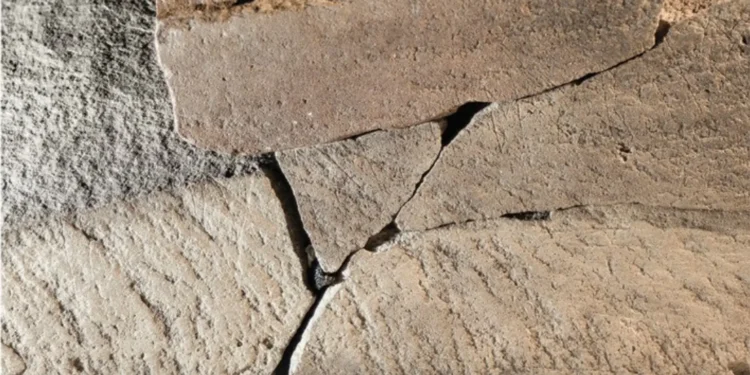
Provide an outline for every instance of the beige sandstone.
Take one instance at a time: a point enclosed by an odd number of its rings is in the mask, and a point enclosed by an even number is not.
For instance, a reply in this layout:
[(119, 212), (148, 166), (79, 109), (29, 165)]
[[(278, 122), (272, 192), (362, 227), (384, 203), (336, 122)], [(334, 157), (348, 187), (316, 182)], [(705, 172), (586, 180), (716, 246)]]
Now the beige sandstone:
[(527, 222), (505, 219), (403, 235), (391, 249), (381, 254), (358, 253), (353, 263), (352, 276), (315, 328), (299, 370), (300, 374), (404, 373), (503, 374), (638, 373), (661, 374), (732, 374), (730, 369), (740, 369), (750, 361), (750, 217), (750, 212), (682, 211), (631, 205), (573, 209), (554, 213), (549, 222)]
[[(3, 201), (1, 374), (91, 373), (270, 373), (288, 359), (296, 373), (637, 373), (750, 375), (750, 12), (750, 0), (736, 0), (705, 10), (722, 0), (700, 0), (550, 1), (344, 0), (158, 0), (160, 62), (153, 44), (153, 3), (131, 0), (114, 2), (14, 0), (3, 2)], [(326, 288), (315, 300), (302, 279), (308, 262), (296, 254), (300, 232), (307, 232), (325, 269), (331, 271), (394, 218), (405, 232), (376, 248), (383, 253), (357, 252), (349, 281)], [(499, 102), (478, 115), (450, 145), (441, 149), (441, 122), (416, 125), (470, 100)], [(255, 157), (220, 154), (203, 148), (254, 153), (273, 150), (284, 174), (258, 175)], [(531, 222), (505, 219), (428, 229), (451, 223), (494, 218), (510, 212), (553, 210), (551, 221)], [(593, 78), (514, 102), (643, 54)], [(160, 66), (171, 87), (182, 139), (173, 128), (171, 99)], [(676, 23), (661, 44), (651, 49), (667, 29), (659, 19)], [(298, 327), (304, 328), (297, 344), (288, 346)], [(285, 177), (295, 197), (282, 191)], [(296, 200), (300, 218), (288, 209)]]
[(441, 147), (441, 129), (439, 123), (428, 123), (411, 128), (386, 132), (379, 131), (353, 139), (315, 147), (292, 150), (278, 153), (277, 159), (295, 195), (302, 221), (323, 267), (328, 271), (335, 271), (350, 253), (363, 247), (370, 236), (375, 234), (392, 221), (395, 214), (412, 195), (416, 185), (435, 160)]
[[(54, 221), (24, 231), (6, 233), (3, 250), (3, 373), (14, 373), (25, 366), (28, 374), (67, 373), (157, 373), (161, 374), (270, 373), (279, 361), (286, 345), (312, 301), (312, 295), (304, 286), (300, 264), (288, 237), (284, 216), (267, 179), (261, 175), (194, 186), (174, 194), (158, 193), (135, 203), (119, 203), (82, 215), (73, 223)], [(11, 346), (15, 356), (7, 355)]]
[(606, 68), (642, 52), (653, 46), (660, 4), (655, 0), (602, 1), (568, 0), (553, 3), (522, 0), (487, 2), (444, 0), (422, 0), (407, 2), (399, 0), (371, 1), (354, 0), (308, 7), (303, 10), (241, 15), (216, 23), (197, 21), (178, 27), (162, 26), (158, 37), (161, 60), (174, 95), (179, 133), (204, 147), (223, 151), (255, 153), (319, 144), (372, 130), (412, 125), (432, 119), (468, 101), (499, 101), (532, 94)]
[(524, 100), (496, 104), (479, 113), (468, 127), (447, 147), (415, 196), (405, 207), (396, 222), (405, 229), (425, 229), (448, 223), (495, 217), (512, 212), (546, 210), (578, 205), (635, 202), (666, 207), (741, 210), (750, 210), (750, 50), (747, 42), (750, 31), (750, 2), (744, 0), (714, 7), (710, 12), (674, 27), (660, 46), (637, 59), (587, 81)]
[(662, 11), (659, 17), (665, 21), (673, 23), (680, 22), (704, 11), (717, 4), (724, 3), (729, 0), (665, 0), (663, 4)]

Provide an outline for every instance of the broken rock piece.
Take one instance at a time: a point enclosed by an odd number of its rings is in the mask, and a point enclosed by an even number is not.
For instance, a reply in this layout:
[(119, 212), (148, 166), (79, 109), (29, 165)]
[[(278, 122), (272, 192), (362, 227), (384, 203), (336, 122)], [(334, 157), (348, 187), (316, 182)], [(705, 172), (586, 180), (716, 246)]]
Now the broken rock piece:
[(524, 100), (493, 105), (476, 116), (471, 124), (447, 147), (415, 196), (404, 208), (397, 221), (401, 228), (415, 230), (470, 220), (497, 217), (512, 212), (541, 211), (578, 205), (632, 202), (668, 207), (738, 210), (750, 210), (750, 79), (750, 51), (743, 41), (750, 27), (750, 2), (745, 0), (717, 6), (707, 13), (672, 28), (663, 43), (640, 58), (584, 82)]
[(606, 68), (653, 47), (660, 5), (658, 0), (598, 1), (574, 0), (554, 1), (390, 0), (349, 0), (307, 7), (303, 10), (241, 15), (217, 23), (194, 21), (187, 26), (171, 27), (164, 22), (159, 33), (159, 52), (174, 95), (179, 132), (203, 147), (231, 152), (259, 153), (324, 143), (373, 130), (413, 125), (435, 118), (466, 102), (506, 100), (532, 94)]
[[(287, 235), (283, 212), (267, 179), (260, 175), (191, 187), (174, 195), (163, 193), (143, 198), (137, 203), (119, 203), (80, 216), (74, 224), (56, 221), (23, 231), (6, 233), (3, 246), (3, 289), (2, 340), (22, 359), (28, 373), (241, 373), (272, 373), (286, 345), (312, 301), (312, 295), (305, 287), (298, 258)], [(16, 360), (1, 372), (8, 373), (20, 367)]]
[[(359, 253), (352, 263), (352, 275), (316, 326), (298, 373), (304, 374), (400, 373), (515, 374), (622, 373), (679, 374), (689, 373), (730, 374), (729, 367), (750, 361), (750, 309), (748, 303), (750, 253), (750, 216), (749, 212), (681, 211), (628, 206), (571, 209), (555, 213), (550, 222), (528, 222), (506, 219), (403, 235), (397, 246), (381, 254)], [(698, 229), (708, 222), (713, 230)]]
[(350, 140), (308, 148), (291, 150), (277, 153), (277, 160), (294, 192), (303, 224), (308, 234), (323, 268), (329, 272), (335, 271), (352, 251), (363, 248), (369, 237), (375, 234), (392, 221), (395, 214), (412, 195), (423, 174), (429, 169), (440, 151), (441, 126), (437, 123), (429, 123), (406, 129), (391, 131), (379, 131)]
[(174, 130), (174, 120), (169, 91), (157, 59), (154, 36), (153, 0), (133, 0), (104, 1), (76, 0), (68, 1), (25, 0), (4, 2), (2, 10), (2, 138), (3, 230), (18, 229), (48, 219), (50, 215), (68, 214), (157, 190), (173, 188), (214, 177), (256, 171), (256, 163), (252, 158), (223, 155), (201, 149), (183, 140)]

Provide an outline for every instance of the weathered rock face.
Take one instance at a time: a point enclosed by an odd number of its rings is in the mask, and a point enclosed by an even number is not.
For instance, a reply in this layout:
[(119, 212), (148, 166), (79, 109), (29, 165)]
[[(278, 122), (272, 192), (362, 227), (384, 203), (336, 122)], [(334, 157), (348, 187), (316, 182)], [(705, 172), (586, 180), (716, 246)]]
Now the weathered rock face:
[(2, 6), (3, 42), (2, 148), (3, 216), (6, 229), (36, 222), (56, 212), (71, 212), (83, 207), (97, 206), (125, 196), (130, 196), (205, 178), (254, 170), (255, 164), (251, 159), (236, 159), (197, 149), (179, 138), (175, 132), (169, 92), (158, 64), (155, 49), (153, 7), (148, 1), (132, 0), (109, 2), (81, 1), (5, 1)]
[(395, 214), (412, 195), (424, 172), (428, 170), (436, 158), (441, 147), (441, 129), (439, 123), (430, 123), (406, 129), (388, 132), (380, 131), (354, 139), (316, 147), (292, 150), (276, 154), (278, 161), (295, 195), (303, 223), (323, 267), (329, 272), (337, 269), (351, 252), (363, 248), (370, 236), (375, 234), (392, 221)]
[[(736, 210), (750, 210), (750, 86), (750, 48), (746, 43), (750, 29), (750, 1), (740, 1), (712, 8), (711, 14), (674, 26), (661, 45), (638, 59), (582, 83), (523, 100), (498, 104), (485, 110), (444, 151), (413, 200), (408, 203), (397, 221), (405, 229), (425, 229), (448, 223), (495, 217), (511, 212), (546, 210), (577, 205), (634, 202), (658, 206)], [(445, 181), (461, 181), (447, 185)]]
[(662, 11), (659, 17), (668, 22), (679, 22), (694, 16), (699, 13), (705, 11), (714, 5), (727, 2), (729, 0), (665, 0), (663, 4)]
[[(0, 372), (5, 373), (278, 373), (561, 373), (750, 374), (750, 70), (750, 0), (736, 0), (669, 29), (669, 24), (719, 0), (667, 0), (661, 10), (657, 0), (532, 2), (281, 0), (156, 0), (162, 20), (161, 48), (183, 133), (202, 146), (242, 152), (275, 151), (266, 157), (222, 155), (196, 148), (176, 135), (169, 95), (154, 48), (154, 8), (148, 1), (59, 1), (48, 4), (35, 0), (3, 2), (3, 232)], [(498, 101), (476, 116), (467, 116), (488, 103), (468, 103), (451, 116), (414, 126), (464, 102)], [(383, 253), (360, 251), (335, 274), (345, 257), (363, 246)], [(312, 241), (317, 259), (303, 251)]]
[(160, 193), (133, 204), (119, 203), (79, 217), (74, 224), (56, 221), (4, 236), (3, 259), (3, 314), (2, 318), (3, 374), (25, 368), (30, 374), (92, 372), (115, 373), (235, 373), (248, 370), (252, 373), (270, 373), (277, 364), (286, 345), (312, 300), (312, 294), (304, 286), (300, 264), (287, 235), (283, 213), (267, 180), (262, 175), (196, 186), (173, 195)]
[(371, 130), (418, 124), (469, 101), (499, 101), (532, 94), (604, 69), (652, 47), (660, 3), (651, 0), (601, 1), (568, 0), (552, 3), (521, 0), (484, 2), (447, 0), (389, 1), (344, 1), (325, 6), (310, 6), (301, 11), (289, 11), (233, 17), (221, 23), (194, 22), (185, 27), (167, 27), (159, 30), (160, 55), (175, 95), (179, 132), (199, 145), (218, 150), (254, 153), (318, 144)]
[(382, 254), (357, 253), (350, 280), (315, 328), (299, 372), (305, 374), (398, 373), (639, 373), (682, 374), (687, 373), (730, 374), (729, 369), (750, 361), (750, 303), (747, 296), (750, 289), (750, 216), (749, 212), (682, 211), (656, 209), (633, 205), (570, 210), (554, 213), (551, 221), (540, 223), (507, 220), (442, 229), (404, 236), (394, 248)]

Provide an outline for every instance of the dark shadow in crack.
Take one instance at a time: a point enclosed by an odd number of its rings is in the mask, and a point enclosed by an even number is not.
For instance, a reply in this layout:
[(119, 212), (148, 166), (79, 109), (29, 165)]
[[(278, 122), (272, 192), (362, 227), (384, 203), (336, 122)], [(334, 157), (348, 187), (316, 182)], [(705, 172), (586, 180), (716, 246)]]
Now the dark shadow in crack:
[(442, 134), (441, 141), (443, 147), (447, 146), (471, 121), (476, 114), (492, 103), (484, 102), (468, 102), (458, 107), (455, 112), (442, 119), (445, 121), (445, 128)]
[(523, 221), (543, 221), (550, 220), (551, 215), (551, 211), (528, 211), (524, 212), (510, 213), (500, 216), (503, 218), (513, 219)]
[(273, 372), (274, 375), (287, 375), (291, 373), (292, 367), (292, 362), (295, 352), (302, 341), (304, 335), (307, 330), (312, 328), (313, 319), (315, 316), (317, 309), (321, 308), (324, 299), (325, 293), (328, 287), (326, 287), (316, 296), (312, 305), (303, 318), (301, 323), (290, 340), (286, 347), (281, 360)]
[(365, 245), (364, 244), (364, 249), (372, 252), (376, 251), (378, 247), (394, 238), (401, 232), (394, 221), (392, 221), (377, 233), (370, 237), (368, 239)]
[[(273, 373), (275, 375), (286, 375), (290, 374), (292, 370), (293, 360), (298, 350), (304, 351), (304, 345), (303, 341), (305, 333), (314, 327), (316, 316), (323, 313), (318, 310), (326, 308), (326, 305), (322, 305), (328, 296), (326, 295), (329, 289), (334, 286), (345, 281), (350, 263), (357, 250), (348, 255), (339, 269), (332, 273), (324, 275), (325, 284), (318, 284), (319, 289), (316, 291), (315, 300), (304, 316), (299, 326), (285, 348), (284, 352), (280, 361)], [(313, 260), (311, 272), (316, 272), (317, 278), (322, 275), (322, 268), (317, 264), (317, 260)], [(297, 356), (301, 355), (301, 351)]]
[(272, 155), (265, 155), (261, 163), (260, 167), (268, 179), (281, 205), (285, 218), (287, 230), (294, 250), (299, 259), (301, 272), (307, 288), (315, 294), (316, 288), (312, 280), (311, 274), (314, 270), (313, 264), (314, 260), (310, 253), (308, 255), (308, 248), (311, 244), (310, 238), (305, 230), (294, 193), (276, 158)]
[(671, 27), (670, 23), (664, 20), (660, 20), (654, 35), (655, 44), (652, 48), (656, 47), (662, 43), (669, 32)]

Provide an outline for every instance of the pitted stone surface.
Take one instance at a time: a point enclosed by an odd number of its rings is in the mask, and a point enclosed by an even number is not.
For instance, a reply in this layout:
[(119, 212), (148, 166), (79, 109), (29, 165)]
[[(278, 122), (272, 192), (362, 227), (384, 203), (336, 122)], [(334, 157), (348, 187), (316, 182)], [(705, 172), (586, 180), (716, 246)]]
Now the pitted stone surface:
[(408, 203), (397, 220), (402, 228), (415, 230), (436, 227), (443, 224), (495, 217), (512, 212), (547, 210), (578, 205), (636, 202), (656, 206), (735, 210), (750, 210), (750, 79), (750, 47), (744, 43), (750, 34), (750, 1), (738, 1), (714, 7), (710, 12), (673, 27), (662, 44), (636, 60), (577, 85), (573, 85), (525, 100), (496, 104), (477, 115), (473, 121), (445, 150), (413, 200)]
[(376, 254), (360, 252), (354, 260), (351, 278), (318, 323), (300, 367), (300, 374), (399, 373), (486, 373), (551, 374), (584, 373), (732, 374), (730, 367), (750, 361), (750, 279), (746, 271), (750, 265), (750, 216), (747, 212), (681, 211), (635, 206), (620, 206), (556, 211), (549, 222), (493, 221), (405, 235), (387, 252)]
[(175, 133), (170, 95), (157, 59), (154, 37), (154, 5), (151, 1), (131, 0), (102, 2), (85, 0), (31, 1), (3, 1), (2, 8), (2, 73), (2, 168), (4, 229), (17, 228), (47, 218), (50, 214), (75, 212), (83, 208), (95, 207), (118, 199), (216, 176), (238, 174), (255, 169), (255, 161), (247, 158), (237, 158), (201, 150), (183, 140)]
[(262, 175), (204, 184), (171, 194), (159, 193), (135, 203), (119, 203), (82, 215), (73, 224), (54, 220), (22, 231), (5, 233), (3, 248), (3, 297), (2, 310), (3, 373), (12, 373), (19, 368), (18, 362), (6, 361), (7, 347), (13, 347), (29, 374), (67, 373), (240, 373), (271, 373), (303, 315), (312, 302), (312, 296), (304, 285), (299, 261), (287, 236), (283, 212), (267, 180)]
[(277, 159), (295, 194), (304, 226), (311, 240), (322, 266), (329, 272), (336, 270), (350, 253), (363, 247), (370, 236), (375, 234), (392, 221), (393, 217), (412, 195), (423, 174), (429, 169), (440, 151), (441, 126), (437, 123), (428, 123), (410, 128), (386, 132), (380, 131), (350, 140), (309, 148), (298, 149), (277, 153)]
[(218, 150), (254, 153), (314, 145), (373, 130), (413, 125), (432, 119), (468, 101), (500, 101), (533, 94), (616, 64), (652, 47), (661, 3), (655, 0), (601, 1), (569, 0), (553, 2), (520, 0), (481, 2), (465, 0), (371, 1), (353, 0), (308, 7), (303, 10), (237, 16), (218, 23), (195, 21), (186, 26), (161, 28), (159, 33), (160, 53), (175, 98), (179, 132), (203, 147)]

